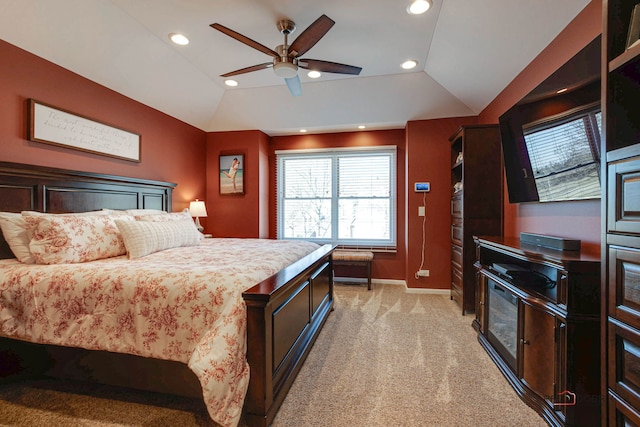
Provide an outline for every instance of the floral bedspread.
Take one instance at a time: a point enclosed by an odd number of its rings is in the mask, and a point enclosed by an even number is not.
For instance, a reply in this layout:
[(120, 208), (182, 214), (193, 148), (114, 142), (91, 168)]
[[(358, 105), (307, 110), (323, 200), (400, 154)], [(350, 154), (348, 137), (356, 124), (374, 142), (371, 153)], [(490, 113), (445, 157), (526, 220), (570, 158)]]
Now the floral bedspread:
[(78, 264), (26, 265), (14, 260), (0, 260), (0, 335), (27, 341), (131, 354), (186, 363), (199, 379), (202, 387), (204, 400), (212, 419), (224, 426), (235, 426), (239, 422), (249, 379), (249, 369), (246, 359), (246, 308), (241, 295), (244, 291), (319, 247), (315, 243), (260, 239), (204, 239), (199, 246), (169, 249), (136, 259), (130, 260), (123, 256)]

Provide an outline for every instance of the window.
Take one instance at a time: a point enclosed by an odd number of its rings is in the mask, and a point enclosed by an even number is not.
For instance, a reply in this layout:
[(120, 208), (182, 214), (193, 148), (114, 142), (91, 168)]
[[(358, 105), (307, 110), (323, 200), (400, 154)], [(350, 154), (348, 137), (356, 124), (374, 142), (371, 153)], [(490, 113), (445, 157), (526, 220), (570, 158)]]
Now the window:
[(396, 212), (396, 183), (395, 178), (396, 148), (379, 148), (372, 149), (344, 149), (313, 151), (277, 151), (277, 235), (279, 239), (301, 239), (350, 246), (395, 246)]
[(599, 108), (581, 111), (540, 124), (528, 125), (524, 130), (525, 140), (540, 201), (583, 199), (596, 198), (600, 197), (600, 185), (599, 176), (600, 160), (599, 151), (601, 127), (601, 114)]

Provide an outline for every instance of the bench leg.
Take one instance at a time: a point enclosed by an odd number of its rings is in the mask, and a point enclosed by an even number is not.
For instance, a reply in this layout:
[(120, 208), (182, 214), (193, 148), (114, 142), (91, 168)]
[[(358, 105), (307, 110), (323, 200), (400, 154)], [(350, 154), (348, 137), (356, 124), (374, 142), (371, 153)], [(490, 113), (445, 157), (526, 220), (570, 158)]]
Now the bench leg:
[(367, 278), (368, 290), (370, 290), (372, 289), (371, 278), (371, 261), (367, 262)]

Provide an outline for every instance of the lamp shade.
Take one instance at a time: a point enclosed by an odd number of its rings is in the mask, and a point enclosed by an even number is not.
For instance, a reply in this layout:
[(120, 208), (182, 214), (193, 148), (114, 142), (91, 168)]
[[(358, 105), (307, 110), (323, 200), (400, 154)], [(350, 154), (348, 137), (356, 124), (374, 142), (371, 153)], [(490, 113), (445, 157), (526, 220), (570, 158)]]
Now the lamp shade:
[(191, 216), (194, 217), (207, 217), (207, 213), (205, 203), (197, 199), (194, 201), (190, 202), (189, 211)]

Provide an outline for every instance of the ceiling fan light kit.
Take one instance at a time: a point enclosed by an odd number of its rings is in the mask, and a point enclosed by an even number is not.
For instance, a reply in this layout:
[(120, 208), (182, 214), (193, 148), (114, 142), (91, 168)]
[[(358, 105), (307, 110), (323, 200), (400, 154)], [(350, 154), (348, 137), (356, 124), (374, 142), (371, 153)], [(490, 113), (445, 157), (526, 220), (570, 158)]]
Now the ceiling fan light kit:
[(273, 50), (257, 42), (218, 23), (210, 24), (211, 27), (242, 43), (273, 57), (272, 63), (264, 63), (244, 68), (221, 75), (221, 77), (228, 77), (273, 67), (275, 75), (284, 79), (292, 95), (297, 96), (301, 95), (301, 86), (298, 74), (298, 67), (320, 72), (327, 72), (340, 74), (359, 75), (361, 67), (320, 60), (300, 58), (318, 42), (331, 28), (336, 23), (326, 16), (322, 15), (308, 27), (295, 39), (291, 45), (288, 44), (288, 37), (296, 28), (295, 23), (287, 19), (280, 20), (275, 24), (284, 37), (284, 43)]
[(280, 77), (285, 78), (291, 78), (297, 75), (298, 66), (293, 63), (289, 62), (274, 61), (273, 69), (275, 74)]

